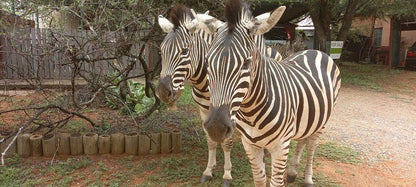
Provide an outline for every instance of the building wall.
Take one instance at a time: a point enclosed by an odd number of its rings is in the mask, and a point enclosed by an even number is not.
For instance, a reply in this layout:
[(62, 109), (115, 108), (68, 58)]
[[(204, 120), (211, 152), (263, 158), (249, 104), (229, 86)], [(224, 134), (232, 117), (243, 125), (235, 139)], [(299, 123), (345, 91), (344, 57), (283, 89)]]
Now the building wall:
[(416, 30), (411, 30), (413, 31), (402, 31), (401, 36), (401, 41), (403, 45), (404, 48), (408, 48), (409, 47), (415, 42), (416, 42)]
[[(378, 28), (382, 28), (382, 35), (381, 46), (389, 46), (390, 28), (390, 24), (391, 20), (388, 18), (384, 18), (386, 19), (376, 19), (374, 24), (374, 28), (376, 29)], [(353, 29), (359, 30), (361, 34), (370, 37), (371, 31), (371, 19), (363, 19), (357, 18), (353, 21), (351, 29), (352, 28)], [(401, 48), (407, 48), (413, 44), (416, 40), (416, 30), (412, 30), (414, 31), (402, 31), (401, 34)]]
[(371, 33), (371, 29), (372, 21), (371, 19), (362, 19), (358, 17), (354, 19), (351, 28), (360, 31), (361, 34), (365, 36), (370, 37)]

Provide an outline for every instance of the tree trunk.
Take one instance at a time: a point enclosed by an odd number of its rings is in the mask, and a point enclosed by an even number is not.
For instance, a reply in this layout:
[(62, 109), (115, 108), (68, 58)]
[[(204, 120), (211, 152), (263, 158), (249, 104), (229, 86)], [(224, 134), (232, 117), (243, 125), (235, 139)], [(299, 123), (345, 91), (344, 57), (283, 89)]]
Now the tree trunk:
[(347, 38), (348, 32), (350, 29), (355, 15), (356, 7), (357, 9), (358, 0), (349, 0), (347, 5), (345, 13), (342, 20), (342, 25), (340, 29), (337, 37), (337, 41), (345, 41)]
[(326, 52), (326, 42), (330, 39), (330, 35), (331, 13), (331, 7), (328, 1), (329, 0), (308, 0), (308, 8), (315, 27), (315, 37), (317, 37), (317, 40), (319, 45), (318, 49), (324, 52)]

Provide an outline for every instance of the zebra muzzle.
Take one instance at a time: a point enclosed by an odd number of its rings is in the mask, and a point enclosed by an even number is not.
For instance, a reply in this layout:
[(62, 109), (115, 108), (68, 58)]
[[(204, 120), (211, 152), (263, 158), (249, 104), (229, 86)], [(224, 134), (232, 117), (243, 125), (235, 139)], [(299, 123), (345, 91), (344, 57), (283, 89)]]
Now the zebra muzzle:
[(156, 94), (159, 99), (163, 102), (169, 104), (173, 103), (179, 98), (180, 94), (177, 93), (181, 92), (176, 89), (177, 90), (174, 90), (172, 84), (172, 79), (169, 77), (171, 76), (166, 76), (163, 78), (159, 79), (158, 85), (156, 89)]
[(210, 106), (209, 113), (207, 118), (204, 123), (204, 128), (208, 134), (208, 135), (212, 140), (216, 142), (221, 143), (227, 138), (231, 136), (232, 136), (235, 123), (232, 122), (229, 113), (229, 107), (224, 105), (225, 106), (216, 107)]

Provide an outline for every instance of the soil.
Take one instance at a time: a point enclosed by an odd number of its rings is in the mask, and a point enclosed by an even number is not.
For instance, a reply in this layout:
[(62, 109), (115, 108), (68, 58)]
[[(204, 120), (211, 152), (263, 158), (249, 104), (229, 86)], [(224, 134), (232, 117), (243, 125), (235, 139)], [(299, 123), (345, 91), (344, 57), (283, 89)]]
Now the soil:
[(416, 186), (416, 72), (405, 72), (403, 75), (396, 77), (390, 82), (383, 84), (383, 91), (378, 91), (370, 90), (348, 85), (343, 85), (334, 113), (327, 125), (325, 132), (322, 139), (325, 141), (333, 141), (350, 147), (357, 151), (361, 152), (363, 163), (358, 165), (347, 164), (324, 160), (316, 169), (325, 175), (338, 181), (344, 186)]
[[(343, 186), (416, 186), (416, 72), (406, 72), (383, 84), (382, 91), (369, 90), (365, 88), (343, 84), (335, 111), (327, 125), (325, 132), (322, 137), (322, 141), (331, 141), (348, 146), (361, 153), (361, 164), (346, 164), (320, 158), (316, 159), (319, 164), (314, 165), (314, 173), (321, 173)], [(25, 103), (43, 99), (34, 92), (22, 92), (2, 93), (2, 95), (13, 95), (14, 101)], [(4, 124), (2, 128), (9, 129), (15, 124), (21, 123), (21, 119), (16, 119), (16, 115), (3, 114), (0, 121)], [(15, 107), (5, 102), (5, 98), (0, 96), (0, 111)], [(100, 113), (92, 112), (87, 116), (99, 121), (98, 117), (104, 115)], [(130, 182), (137, 184), (143, 183), (143, 179), (137, 178)], [(112, 114), (103, 116), (118, 116), (113, 111)], [(122, 168), (115, 167), (111, 169), (118, 170)], [(24, 118), (26, 114), (20, 114)]]

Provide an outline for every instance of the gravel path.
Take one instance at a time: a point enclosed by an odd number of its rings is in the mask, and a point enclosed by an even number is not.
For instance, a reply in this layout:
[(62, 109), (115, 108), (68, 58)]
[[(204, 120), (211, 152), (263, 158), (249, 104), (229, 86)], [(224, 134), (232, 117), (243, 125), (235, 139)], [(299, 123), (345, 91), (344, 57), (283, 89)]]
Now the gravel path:
[(340, 96), (334, 114), (328, 123), (326, 131), (323, 136), (323, 140), (328, 140), (340, 143), (351, 147), (355, 150), (362, 152), (363, 160), (367, 162), (371, 165), (376, 165), (382, 161), (391, 161), (395, 163), (391, 168), (385, 168), (393, 172), (395, 175), (416, 181), (416, 173), (414, 172), (416, 167), (416, 99), (409, 95), (403, 95), (396, 93), (379, 92), (360, 89), (346, 86), (341, 89)]

